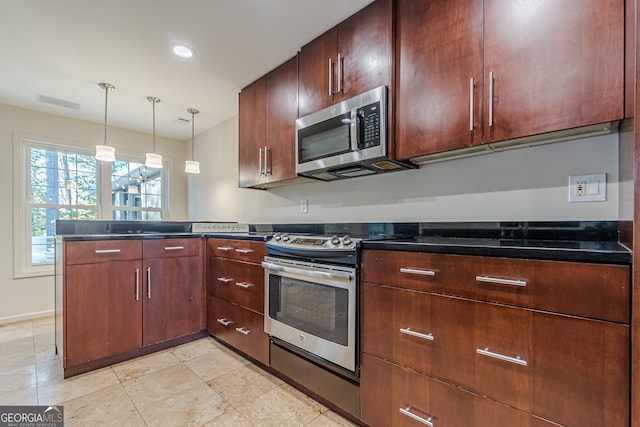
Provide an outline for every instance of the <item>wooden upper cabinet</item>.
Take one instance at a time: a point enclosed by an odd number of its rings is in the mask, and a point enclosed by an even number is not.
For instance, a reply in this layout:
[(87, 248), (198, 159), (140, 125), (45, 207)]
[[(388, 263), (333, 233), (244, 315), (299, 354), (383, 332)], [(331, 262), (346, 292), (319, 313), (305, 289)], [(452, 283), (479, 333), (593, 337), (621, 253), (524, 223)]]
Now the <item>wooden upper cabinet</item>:
[(267, 182), (276, 182), (296, 178), (295, 149), (295, 121), (298, 115), (298, 86), (297, 82), (298, 68), (298, 60), (296, 56), (266, 75), (266, 144), (267, 148), (266, 177)]
[(391, 81), (393, 26), (393, 0), (377, 0), (302, 48), (299, 55), (299, 115), (304, 116), (338, 102), (379, 86), (389, 85)]
[(296, 178), (295, 165), (295, 122), (298, 113), (297, 90), (297, 57), (295, 57), (243, 89), (239, 96), (239, 187), (262, 187), (269, 183)]
[(493, 125), (485, 129), (485, 142), (491, 142), (621, 119), (624, 113), (624, 0), (584, 0), (521, 2), (506, 0), (484, 0), (484, 63), (485, 93), (489, 93), (490, 73), (493, 73), (493, 96), (485, 96), (485, 118), (489, 109), (493, 108)]
[(482, 140), (482, 0), (417, 1), (413, 0), (399, 0), (397, 7), (397, 50), (398, 72), (396, 98), (396, 145), (398, 158), (408, 158), (431, 152), (441, 152), (480, 144)]
[(622, 119), (624, 111), (624, 0), (585, 0), (518, 2), (507, 0), (455, 0), (444, 2), (425, 0), (398, 0), (397, 7), (396, 158), (403, 159), (495, 142)]
[(262, 166), (263, 156), (262, 151), (265, 145), (265, 129), (266, 117), (265, 102), (266, 82), (265, 78), (261, 78), (243, 89), (239, 95), (239, 187), (250, 187), (262, 182)]

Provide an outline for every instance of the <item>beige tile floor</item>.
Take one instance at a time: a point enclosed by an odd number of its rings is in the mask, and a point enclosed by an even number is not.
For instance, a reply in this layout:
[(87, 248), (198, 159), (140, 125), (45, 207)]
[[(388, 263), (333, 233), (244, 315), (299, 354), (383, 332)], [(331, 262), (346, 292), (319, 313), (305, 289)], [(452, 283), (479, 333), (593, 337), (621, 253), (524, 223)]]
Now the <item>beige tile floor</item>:
[(54, 352), (54, 318), (43, 319), (0, 325), (0, 405), (64, 405), (65, 426), (255, 426), (295, 426), (326, 427), (354, 425), (330, 410), (211, 339), (207, 338), (64, 380)]

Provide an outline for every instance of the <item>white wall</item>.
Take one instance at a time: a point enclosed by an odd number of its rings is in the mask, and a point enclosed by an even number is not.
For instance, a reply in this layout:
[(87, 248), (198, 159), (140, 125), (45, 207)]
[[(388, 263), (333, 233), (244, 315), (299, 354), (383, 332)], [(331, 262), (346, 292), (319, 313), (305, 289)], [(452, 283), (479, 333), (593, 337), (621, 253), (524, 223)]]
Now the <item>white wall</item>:
[[(425, 165), (419, 169), (333, 182), (308, 182), (265, 190), (237, 189), (238, 121), (235, 117), (196, 137), (196, 152), (201, 164), (202, 175), (189, 178), (189, 218), (195, 220), (237, 221), (251, 223), (284, 223), (446, 221), (619, 220), (619, 191), (618, 187), (619, 165), (617, 134), (520, 149)], [(568, 175), (607, 173), (607, 202), (568, 204)], [(302, 198), (308, 200), (308, 214), (299, 214), (299, 202)]]
[[(92, 148), (103, 140), (103, 125), (84, 121), (75, 120), (0, 104), (0, 194), (2, 198), (0, 205), (0, 235), (4, 236), (0, 243), (0, 324), (16, 320), (52, 313), (54, 305), (54, 276), (19, 279), (13, 279), (13, 189), (17, 187), (13, 185), (12, 138), (13, 133), (37, 137), (44, 142), (53, 140), (70, 145)], [(157, 152), (162, 153), (169, 161), (171, 182), (170, 193), (170, 219), (183, 220), (187, 218), (187, 180), (183, 171), (187, 147), (186, 142), (156, 137)], [(144, 156), (145, 152), (151, 148), (151, 135), (110, 127), (109, 132), (109, 143), (122, 153)]]

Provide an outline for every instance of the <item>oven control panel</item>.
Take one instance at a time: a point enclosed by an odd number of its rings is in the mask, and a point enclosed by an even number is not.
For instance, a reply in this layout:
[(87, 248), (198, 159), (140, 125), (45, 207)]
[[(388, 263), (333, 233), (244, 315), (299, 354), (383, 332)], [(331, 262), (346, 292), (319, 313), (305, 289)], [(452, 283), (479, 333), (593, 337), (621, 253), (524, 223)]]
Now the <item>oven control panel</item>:
[(270, 244), (285, 247), (294, 247), (302, 249), (306, 248), (314, 250), (334, 250), (338, 249), (351, 250), (355, 250), (357, 242), (362, 239), (354, 238), (348, 235), (340, 236), (336, 235), (330, 236), (288, 235), (288, 233), (276, 233), (270, 241)]

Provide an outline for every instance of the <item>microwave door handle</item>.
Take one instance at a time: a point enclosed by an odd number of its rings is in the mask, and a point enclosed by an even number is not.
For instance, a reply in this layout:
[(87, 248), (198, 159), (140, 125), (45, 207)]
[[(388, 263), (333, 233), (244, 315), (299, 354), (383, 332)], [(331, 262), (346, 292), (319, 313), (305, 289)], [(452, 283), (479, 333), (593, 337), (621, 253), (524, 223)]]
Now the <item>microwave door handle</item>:
[(351, 109), (350, 126), (350, 133), (351, 151), (357, 151), (359, 146), (359, 137), (360, 139), (358, 124), (357, 122), (358, 118), (358, 113), (357, 108)]

